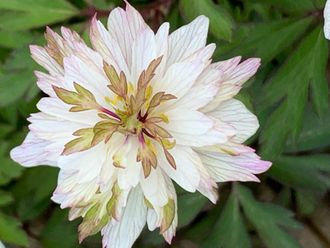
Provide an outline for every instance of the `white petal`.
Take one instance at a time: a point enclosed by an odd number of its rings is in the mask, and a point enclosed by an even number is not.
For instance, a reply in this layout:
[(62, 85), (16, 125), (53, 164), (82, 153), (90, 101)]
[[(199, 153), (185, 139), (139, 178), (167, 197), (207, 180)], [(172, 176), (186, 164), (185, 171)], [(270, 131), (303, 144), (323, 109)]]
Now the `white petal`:
[(45, 93), (49, 95), (49, 96), (56, 97), (56, 95), (52, 87), (52, 85), (59, 86), (60, 88), (60, 84), (58, 82), (57, 77), (55, 77), (45, 73), (37, 71), (35, 71), (35, 74), (37, 78), (37, 84), (40, 89)]
[(58, 149), (55, 155), (53, 151), (47, 150), (47, 146), (51, 145), (51, 142), (38, 138), (30, 131), (21, 145), (11, 150), (10, 155), (13, 160), (18, 163), (26, 167), (29, 167), (41, 165), (45, 165), (56, 166), (57, 162), (53, 156), (58, 157), (62, 150)]
[(218, 89), (218, 86), (214, 84), (203, 85), (201, 84), (197, 84), (192, 87), (188, 92), (173, 105), (168, 108), (173, 108), (177, 106), (180, 106), (180, 108), (190, 109), (193, 110), (197, 110), (203, 107), (212, 101), (217, 93)]
[(99, 187), (96, 180), (92, 180), (83, 182), (80, 182), (79, 175), (78, 177), (79, 172), (67, 170), (60, 170), (58, 180), (58, 185), (52, 196), (52, 200), (60, 205), (62, 209), (70, 207), (83, 207), (87, 206), (92, 202), (95, 195)]
[(136, 84), (142, 71), (146, 69), (152, 60), (156, 58), (156, 49), (155, 36), (152, 30), (148, 29), (145, 29), (145, 30), (139, 33), (136, 38), (132, 45), (132, 52), (131, 80)]
[(231, 99), (221, 103), (215, 111), (208, 113), (212, 116), (234, 127), (238, 131), (233, 139), (234, 142), (240, 143), (244, 142), (256, 132), (259, 127), (258, 118), (250, 112), (244, 105), (244, 104), (237, 100)]
[(172, 223), (168, 230), (163, 233), (163, 236), (168, 244), (171, 244), (172, 240), (176, 233), (176, 229), (178, 224), (178, 220), (177, 201), (177, 197), (175, 189), (173, 184), (170, 178), (166, 178), (167, 186), (170, 196), (174, 201), (175, 205), (175, 215)]
[[(203, 108), (203, 112), (205, 112), (203, 107), (209, 105), (214, 102), (214, 98), (223, 90), (220, 90), (221, 86), (218, 85), (221, 80), (223, 74), (221, 70), (212, 68), (213, 67), (207, 66), (198, 77), (195, 84), (184, 96), (175, 103), (174, 107), (177, 106), (184, 108), (197, 110), (198, 109)], [(173, 106), (168, 106), (171, 107)]]
[(111, 91), (107, 88), (108, 80), (105, 74), (102, 69), (103, 67), (102, 58), (99, 56), (97, 60), (86, 63), (82, 60), (76, 56), (65, 57), (64, 60), (65, 75), (64, 77), (66, 88), (69, 90), (74, 90), (73, 85), (74, 82), (79, 84), (91, 92), (95, 97), (98, 103), (104, 107), (108, 107), (105, 100), (105, 96), (111, 96)]
[(111, 37), (109, 31), (105, 29), (102, 23), (94, 17), (92, 20), (90, 31), (91, 42), (94, 48), (105, 60), (109, 64), (114, 66), (118, 73), (123, 70), (126, 76), (130, 78), (130, 73), (125, 59), (116, 40)]
[(177, 63), (170, 66), (166, 72), (164, 77), (159, 79), (158, 81), (154, 81), (153, 85), (154, 92), (158, 92), (163, 91), (167, 93), (172, 94), (179, 98), (188, 93), (190, 88), (192, 87), (200, 73), (201, 73), (205, 66), (202, 62), (183, 62), (181, 63)]
[[(198, 153), (202, 159), (203, 163), (209, 171), (209, 173), (216, 182), (237, 181), (252, 181), (259, 182), (259, 179), (253, 174), (258, 174), (268, 170), (272, 163), (260, 160), (260, 157), (255, 154), (253, 149), (244, 146), (239, 144), (232, 143), (225, 146), (219, 146), (211, 149), (207, 148), (198, 149)], [(230, 153), (226, 153), (225, 151), (230, 151)]]
[(157, 165), (156, 169), (152, 169), (150, 174), (146, 179), (143, 174), (141, 177), (140, 184), (143, 191), (144, 195), (149, 202), (154, 206), (163, 207), (168, 201), (168, 196), (167, 191), (166, 184), (163, 173), (159, 167)]
[(212, 44), (210, 44), (205, 47), (203, 47), (198, 50), (194, 53), (192, 54), (183, 61), (189, 61), (193, 62), (196, 61), (200, 61), (204, 63), (204, 64), (208, 64), (211, 60), (211, 58), (216, 48), (216, 46), (213, 42)]
[(1, 241), (0, 242), (0, 248), (5, 248), (5, 247)]
[(328, 0), (327, 0), (324, 11), (324, 33), (326, 38), (329, 39), (330, 39), (330, 1)]
[(195, 192), (200, 182), (200, 176), (199, 172), (198, 167), (201, 163), (199, 156), (189, 147), (177, 145), (169, 151), (174, 158), (176, 163), (176, 169), (173, 168), (166, 159), (161, 149), (158, 150), (159, 163), (163, 171), (172, 179), (184, 189), (190, 192)]
[(227, 132), (223, 132), (226, 130), (219, 129), (215, 120), (212, 119), (198, 111), (177, 108), (169, 111), (165, 113), (169, 119), (169, 123), (162, 126), (175, 138), (177, 144), (181, 145), (192, 146), (203, 146), (216, 144), (223, 143), (227, 141)]
[(101, 119), (97, 116), (97, 111), (93, 110), (84, 111), (80, 112), (70, 112), (69, 110), (72, 106), (64, 103), (59, 99), (47, 97), (44, 97), (38, 102), (37, 107), (39, 110), (45, 113), (55, 117), (61, 118), (61, 119), (79, 123), (86, 125), (94, 126), (96, 122), (97, 122)]
[(196, 165), (200, 175), (200, 181), (199, 185), (197, 189), (200, 193), (207, 197), (211, 202), (215, 204), (218, 198), (217, 188), (218, 188), (217, 184), (216, 183), (211, 177), (207, 169), (202, 163), (196, 163)]
[(80, 129), (89, 127), (88, 125), (84, 125), (80, 123), (68, 121), (39, 112), (40, 113), (35, 113), (30, 115), (32, 116), (28, 118), (28, 121), (32, 123), (29, 125), (29, 129), (33, 132), (40, 138), (47, 140), (54, 141), (58, 139), (64, 138), (68, 139), (73, 138), (72, 133)]
[[(119, 168), (118, 171), (118, 183), (120, 188), (123, 189), (129, 189), (129, 188), (137, 186), (140, 180), (142, 173), (142, 167), (140, 162), (137, 162), (137, 157), (138, 147), (139, 145), (136, 137), (129, 137), (122, 145), (126, 148), (124, 153), (122, 155), (124, 160), (123, 165), (126, 168)], [(122, 144), (117, 142), (117, 146), (119, 146)]]
[(106, 227), (102, 229), (103, 241), (103, 248), (131, 248), (143, 229), (145, 225), (146, 221), (147, 208), (144, 202), (143, 194), (139, 186), (131, 190), (131, 192), (129, 195), (128, 200), (121, 219), (118, 223), (113, 219)]
[(106, 154), (106, 145), (102, 142), (97, 145), (85, 151), (78, 152), (68, 155), (63, 155), (59, 157), (58, 162), (58, 166), (63, 170), (78, 171), (77, 177), (79, 178), (79, 182), (81, 183), (95, 179), (99, 176), (102, 166), (105, 161), (106, 157), (104, 154)]
[(241, 88), (241, 86), (229, 83), (222, 83), (218, 88), (217, 92), (215, 96), (212, 101), (211, 101), (205, 106), (201, 109), (202, 112), (207, 113), (217, 108), (220, 104), (220, 103), (232, 98), (236, 95), (237, 95)]
[(31, 44), (30, 49), (31, 53), (34, 60), (43, 67), (53, 76), (59, 75), (63, 75), (63, 68), (51, 57), (50, 56), (43, 47), (32, 45)]
[(255, 74), (258, 69), (260, 65), (260, 59), (258, 58), (251, 58), (246, 60), (239, 64), (238, 64), (240, 60), (240, 57), (236, 57), (234, 58), (229, 60), (216, 63), (212, 65), (214, 69), (215, 68), (221, 70), (224, 74), (222, 75), (224, 75), (221, 81), (224, 83), (229, 83), (241, 86), (244, 83), (248, 80)]
[(129, 68), (131, 65), (132, 53), (131, 55), (133, 41), (134, 41), (139, 33), (145, 29), (149, 28), (144, 21), (142, 17), (130, 4), (126, 3), (126, 11), (120, 8), (116, 8), (110, 13), (108, 21), (108, 28), (110, 35), (118, 44), (125, 59)]
[[(166, 241), (170, 244), (171, 244), (172, 239), (175, 235), (178, 222), (177, 205), (177, 197), (175, 189), (173, 184), (170, 178), (169, 177), (165, 177), (165, 179), (167, 187), (168, 194), (170, 199), (174, 200), (175, 212), (174, 218), (170, 226), (163, 234), (164, 237)], [(162, 221), (165, 216), (164, 215), (164, 209), (159, 207), (154, 207), (152, 208), (148, 208), (147, 219), (148, 228), (151, 232), (152, 231), (161, 226)]]
[(198, 16), (195, 20), (188, 24), (178, 29), (171, 34), (169, 38), (169, 53), (167, 64), (169, 66), (174, 63), (182, 61), (190, 56), (198, 50), (206, 45), (207, 34), (209, 25), (209, 21), (207, 17), (203, 16)]

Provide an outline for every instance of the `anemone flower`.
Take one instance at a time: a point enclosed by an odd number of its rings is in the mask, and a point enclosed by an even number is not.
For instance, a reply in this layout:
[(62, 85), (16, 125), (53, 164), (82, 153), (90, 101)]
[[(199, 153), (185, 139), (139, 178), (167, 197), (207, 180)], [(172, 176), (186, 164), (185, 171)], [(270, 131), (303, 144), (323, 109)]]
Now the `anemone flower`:
[(255, 74), (260, 64), (259, 58), (248, 59), (242, 62), (240, 56), (213, 64), (211, 58), (216, 46), (212, 44), (206, 45), (209, 22), (206, 16), (199, 16), (189, 24), (169, 34), (169, 23), (162, 24), (156, 33), (146, 24), (140, 14), (126, 2), (126, 9), (116, 8), (110, 14), (106, 28), (95, 18), (91, 21), (90, 34), (91, 48), (74, 32), (62, 27), (60, 36), (48, 27), (45, 35), (47, 42), (46, 47), (30, 46), (33, 59), (49, 72), (36, 72), (38, 87), (49, 96), (41, 99), (37, 105), (40, 112), (32, 114), (28, 119), (30, 131), (22, 144), (11, 151), (11, 158), (26, 167), (45, 165), (59, 167), (58, 185), (51, 198), (63, 208), (70, 208), (69, 219), (84, 218), (79, 227), (80, 240), (101, 231), (103, 238), (103, 247), (120, 248), (130, 248), (147, 223), (149, 230), (159, 229), (167, 242), (171, 244), (177, 225), (177, 197), (173, 181), (188, 192), (198, 191), (215, 203), (217, 199), (217, 183), (229, 181), (259, 181), (255, 175), (267, 170), (272, 163), (260, 159), (253, 149), (242, 144), (258, 130), (258, 120), (240, 101), (233, 98), (247, 80)]

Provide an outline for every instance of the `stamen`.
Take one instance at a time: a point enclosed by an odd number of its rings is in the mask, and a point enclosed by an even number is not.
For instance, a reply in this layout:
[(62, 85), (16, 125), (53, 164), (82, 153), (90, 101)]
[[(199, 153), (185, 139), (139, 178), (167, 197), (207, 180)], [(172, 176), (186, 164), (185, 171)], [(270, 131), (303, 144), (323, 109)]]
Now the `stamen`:
[(121, 121), (121, 118), (115, 113), (103, 107), (101, 107), (100, 110), (101, 111), (115, 118), (119, 121)]

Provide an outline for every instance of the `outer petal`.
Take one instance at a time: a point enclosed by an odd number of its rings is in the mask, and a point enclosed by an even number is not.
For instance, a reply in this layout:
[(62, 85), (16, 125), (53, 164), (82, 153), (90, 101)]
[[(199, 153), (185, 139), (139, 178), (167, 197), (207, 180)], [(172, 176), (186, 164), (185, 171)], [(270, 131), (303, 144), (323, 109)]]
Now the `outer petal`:
[(52, 151), (47, 150), (47, 146), (51, 145), (51, 142), (39, 138), (30, 131), (23, 143), (19, 146), (10, 151), (10, 155), (13, 160), (18, 163), (26, 167), (29, 167), (41, 165), (45, 165), (56, 166), (57, 164), (56, 158), (58, 157), (61, 152), (61, 148), (57, 150), (57, 153)]
[(330, 1), (328, 0), (326, 3), (324, 11), (324, 33), (326, 38), (329, 39), (330, 39)]
[(106, 227), (102, 229), (103, 241), (103, 248), (131, 248), (133, 244), (140, 234), (146, 222), (147, 208), (144, 202), (144, 199), (142, 191), (140, 187), (135, 187), (130, 193), (128, 199), (127, 204), (125, 208), (121, 219), (119, 222), (112, 220)]
[[(209, 173), (216, 182), (237, 181), (254, 181), (259, 182), (259, 179), (253, 174), (258, 174), (268, 170), (272, 163), (260, 160), (260, 157), (255, 154), (253, 149), (242, 145), (233, 143), (230, 143), (226, 146), (219, 146), (211, 148), (205, 148), (197, 150), (204, 164), (208, 168)], [(228, 151), (229, 153), (224, 152)]]
[(167, 70), (164, 77), (153, 83), (153, 88), (154, 92), (164, 91), (167, 93), (175, 95), (178, 98), (180, 98), (187, 93), (188, 93), (190, 88), (192, 87), (200, 73), (201, 73), (205, 66), (202, 62), (183, 62), (181, 63), (177, 63), (170, 66)]
[(94, 17), (92, 20), (90, 31), (90, 36), (93, 47), (105, 60), (109, 64), (114, 66), (118, 72), (123, 71), (127, 77), (130, 77), (130, 72), (127, 65), (127, 62), (124, 57), (116, 40), (112, 37), (111, 37), (109, 32), (103, 25), (103, 24)]
[[(171, 244), (172, 239), (175, 235), (178, 222), (177, 205), (177, 198), (175, 189), (173, 184), (170, 178), (169, 177), (165, 177), (165, 179), (169, 196), (170, 199), (174, 200), (174, 212), (175, 212), (173, 220), (169, 228), (162, 234), (167, 242)], [(153, 207), (155, 208), (148, 208), (147, 221), (148, 227), (150, 231), (152, 231), (161, 226), (161, 224), (164, 217), (165, 219), (163, 208), (157, 208)]]
[(216, 63), (212, 64), (212, 67), (220, 70), (224, 72), (224, 76), (222, 80), (223, 83), (229, 83), (233, 84), (240, 85), (240, 86), (248, 80), (255, 74), (258, 69), (260, 65), (260, 59), (258, 58), (250, 58), (239, 64), (237, 63), (240, 61), (240, 57), (236, 57), (234, 58), (229, 60)]
[(160, 64), (157, 68), (156, 73), (154, 80), (155, 82), (159, 81), (159, 79), (163, 78), (166, 68), (166, 64), (168, 53), (168, 51), (169, 29), (170, 25), (166, 22), (161, 25), (155, 35), (156, 44), (157, 52), (157, 57), (161, 56), (162, 55), (163, 56), (162, 60)]
[(132, 55), (131, 53), (133, 41), (134, 41), (139, 33), (145, 29), (149, 28), (144, 21), (142, 17), (131, 5), (126, 2), (126, 11), (120, 8), (116, 8), (110, 13), (108, 21), (108, 29), (111, 37), (117, 42), (124, 57), (127, 63), (128, 67), (131, 67), (131, 59)]
[(84, 125), (80, 123), (74, 122), (69, 121), (58, 118), (40, 112), (38, 113), (31, 114), (31, 117), (28, 118), (28, 121), (32, 123), (29, 125), (29, 129), (39, 138), (55, 142), (56, 140), (63, 139), (67, 139), (68, 141), (73, 138), (72, 133), (79, 129), (89, 127), (89, 125)]
[(177, 197), (175, 189), (173, 184), (170, 178), (166, 178), (168, 190), (170, 193), (171, 197), (174, 201), (175, 205), (175, 215), (172, 223), (168, 230), (163, 233), (163, 236), (168, 244), (171, 244), (172, 240), (176, 233), (176, 229), (178, 224), (178, 220), (177, 203)]
[(231, 99), (221, 103), (215, 111), (208, 113), (212, 116), (233, 126), (237, 131), (236, 135), (233, 139), (234, 142), (240, 143), (244, 142), (256, 132), (259, 127), (258, 118), (250, 112), (244, 105), (244, 104), (237, 100)]
[(155, 36), (152, 30), (148, 29), (145, 29), (145, 30), (139, 33), (136, 38), (132, 45), (132, 53), (131, 51), (132, 56), (132, 60), (131, 73), (132, 77), (131, 79), (133, 83), (137, 83), (140, 75), (142, 71), (146, 69), (152, 60), (156, 58), (156, 47)]
[(171, 34), (169, 38), (169, 50), (168, 54), (167, 67), (174, 63), (182, 61), (190, 56), (195, 52), (206, 45), (206, 41), (209, 24), (208, 18), (204, 16), (199, 16), (193, 21), (189, 24), (182, 27), (178, 29)]
[(103, 67), (102, 59), (99, 55), (97, 61), (91, 61), (87, 63), (78, 57), (73, 55), (69, 57), (64, 58), (64, 64), (65, 72), (64, 81), (65, 85), (68, 90), (74, 90), (73, 83), (75, 82), (81, 85), (85, 88), (89, 90), (95, 97), (98, 103), (104, 106), (108, 105), (104, 99), (106, 95), (112, 96), (111, 91), (107, 88), (108, 80), (102, 69)]
[(31, 45), (30, 48), (31, 53), (34, 60), (48, 71), (52, 76), (63, 75), (63, 68), (48, 54), (44, 48), (39, 46)]
[(106, 156), (103, 155), (107, 153), (105, 144), (102, 141), (100, 144), (85, 151), (75, 153), (68, 155), (60, 156), (58, 160), (58, 166), (63, 170), (76, 171), (78, 172), (77, 176), (81, 183), (95, 179), (97, 179), (100, 173), (102, 166), (105, 162)]
[(172, 168), (168, 162), (163, 154), (163, 152), (160, 148), (158, 152), (159, 158), (159, 162), (160, 166), (165, 173), (178, 184), (187, 191), (191, 192), (195, 192), (200, 182), (200, 174), (198, 169), (201, 164), (201, 161), (198, 155), (189, 147), (177, 145), (170, 151), (176, 162), (176, 169)]
[(201, 179), (197, 189), (200, 193), (207, 197), (211, 202), (215, 204), (218, 198), (218, 194), (217, 189), (218, 187), (216, 183), (211, 177), (207, 169), (202, 163), (198, 163), (197, 166)]
[(100, 119), (97, 115), (97, 111), (93, 110), (91, 110), (80, 112), (71, 112), (68, 110), (72, 107), (71, 106), (62, 102), (61, 100), (56, 98), (44, 97), (38, 102), (37, 107), (42, 112), (54, 117), (57, 117), (61, 119), (79, 123), (86, 125), (94, 126), (94, 124), (98, 122)]
[(146, 198), (153, 206), (158, 207), (163, 207), (168, 201), (168, 197), (166, 183), (163, 174), (161, 170), (157, 165), (156, 169), (152, 169), (150, 174), (146, 179), (142, 174), (140, 184), (143, 191), (144, 195)]
[(224, 61), (212, 64), (210, 67), (216, 70), (220, 70), (222, 73), (221, 81), (220, 79), (219, 84), (218, 92), (213, 101), (212, 101), (201, 110), (204, 112), (208, 112), (213, 110), (218, 107), (220, 103), (229, 99), (236, 95), (239, 91), (244, 83), (252, 77), (256, 72), (260, 65), (260, 58), (254, 58), (248, 59), (243, 62), (239, 64), (241, 57), (236, 57), (231, 59)]
[(78, 176), (79, 172), (75, 171), (64, 170), (60, 170), (58, 181), (58, 185), (52, 196), (52, 200), (60, 205), (62, 209), (69, 207), (78, 207), (76, 208), (85, 207), (89, 207), (98, 189), (98, 186), (95, 180), (87, 181), (80, 183), (80, 179)]
[(35, 71), (35, 74), (37, 78), (37, 84), (40, 89), (45, 93), (49, 95), (49, 96), (56, 97), (56, 95), (51, 85), (60, 86), (57, 77), (55, 77), (45, 73), (37, 71)]
[[(122, 144), (121, 148), (124, 148), (124, 152), (122, 156), (125, 161), (122, 165), (126, 168), (118, 168), (118, 183), (120, 188), (123, 189), (128, 189), (134, 187), (136, 187), (139, 182), (141, 178), (142, 172), (142, 167), (140, 163), (136, 161), (138, 149), (137, 148), (139, 145), (137, 140), (134, 136), (134, 138), (130, 138), (124, 142), (124, 144)], [(116, 146), (118, 147), (122, 143), (123, 143), (123, 139), (122, 141), (117, 142)], [(125, 137), (123, 136), (123, 138), (127, 138)]]
[(194, 111), (187, 109), (182, 109), (178, 108), (169, 111), (165, 113), (169, 119), (169, 123), (164, 126), (171, 134), (179, 145), (191, 146), (195, 146), (197, 147), (223, 143), (227, 141), (228, 134), (226, 129), (222, 129), (218, 128), (216, 121), (212, 119), (198, 111)]

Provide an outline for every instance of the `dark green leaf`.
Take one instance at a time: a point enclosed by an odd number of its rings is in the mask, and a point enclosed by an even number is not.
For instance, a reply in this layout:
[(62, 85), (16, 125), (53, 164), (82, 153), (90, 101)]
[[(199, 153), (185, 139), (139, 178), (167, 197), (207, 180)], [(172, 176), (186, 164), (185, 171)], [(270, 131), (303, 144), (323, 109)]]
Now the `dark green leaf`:
[(207, 199), (202, 195), (198, 193), (193, 194), (189, 193), (184, 193), (179, 195), (178, 200), (178, 219), (179, 227), (182, 227), (188, 225), (198, 214), (205, 205), (207, 201)]
[(0, 212), (0, 240), (10, 243), (23, 246), (27, 246), (28, 244), (28, 239), (25, 233), (19, 226), (20, 226), (19, 222), (15, 219), (4, 214)]
[(214, 248), (218, 247), (235, 248), (239, 247), (242, 248), (247, 248), (252, 247), (246, 228), (241, 216), (239, 202), (236, 194), (233, 191), (227, 201), (220, 218), (214, 227), (209, 236), (203, 244), (202, 247), (205, 248)]
[(279, 226), (290, 228), (297, 228), (302, 226), (292, 218), (293, 214), (289, 211), (283, 208), (273, 204), (267, 203), (262, 203), (255, 200), (250, 190), (243, 186), (237, 184), (237, 189), (239, 193), (239, 198), (242, 206), (247, 218), (253, 225), (266, 246), (269, 248), (276, 248), (280, 247), (293, 248), (300, 248), (301, 246), (286, 232), (282, 230)]
[[(75, 7), (74, 7), (65, 0), (54, 0), (50, 1), (46, 0), (24, 0), (26, 1), (13, 0), (9, 1), (5, 0), (0, 0), (0, 9), (4, 9), (7, 11), (0, 16), (0, 28), (6, 30), (14, 31), (19, 30), (23, 30), (46, 25), (62, 21), (75, 15), (78, 13)], [(11, 17), (15, 16), (15, 18)]]
[(303, 126), (302, 130), (296, 140), (288, 140), (285, 151), (289, 152), (306, 151), (323, 148), (330, 145), (330, 111), (328, 111), (324, 118), (320, 118), (313, 112), (308, 108), (303, 119)]
[(329, 176), (324, 175), (324, 171), (330, 172), (330, 155), (323, 155), (318, 155), (296, 156), (283, 156), (279, 158), (273, 164), (273, 165), (269, 171), (269, 174), (274, 178), (284, 184), (294, 187), (299, 188), (310, 189), (322, 192), (324, 192), (328, 189), (330, 185), (329, 180)]
[(190, 20), (191, 20), (200, 15), (206, 15), (210, 20), (210, 32), (218, 39), (230, 41), (232, 37), (233, 22), (230, 16), (225, 9), (220, 6), (216, 5), (212, 0), (202, 0), (204, 1), (196, 0), (180, 0), (180, 7), (182, 11), (183, 16)]
[(290, 134), (293, 139), (296, 139), (301, 129), (303, 116), (308, 97), (308, 89), (310, 81), (313, 78), (311, 65), (310, 61), (314, 59), (317, 55), (314, 51), (314, 47), (318, 39), (320, 31), (320, 27), (318, 27), (306, 37), (285, 65), (283, 65), (276, 75), (270, 80), (264, 88), (261, 100), (258, 104), (262, 109), (261, 112), (282, 100), (279, 106), (269, 118), (265, 125), (266, 125), (262, 131), (261, 141), (263, 145), (262, 150), (261, 149), (263, 156), (269, 159), (273, 159), (281, 153), (284, 148), (284, 145), (289, 134)]

